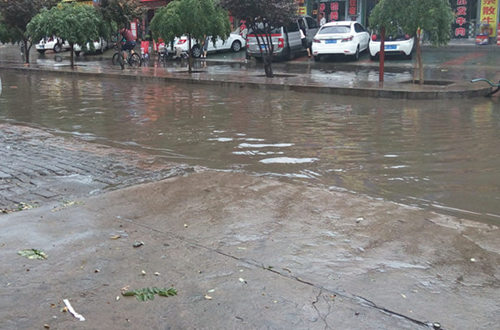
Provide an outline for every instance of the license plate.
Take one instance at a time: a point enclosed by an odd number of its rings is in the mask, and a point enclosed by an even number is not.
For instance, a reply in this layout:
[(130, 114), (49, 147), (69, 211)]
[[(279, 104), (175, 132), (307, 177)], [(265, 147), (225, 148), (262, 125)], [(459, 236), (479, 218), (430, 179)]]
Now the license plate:
[(324, 42), (327, 44), (334, 44), (338, 41), (335, 39), (328, 39)]
[(393, 50), (397, 49), (397, 45), (385, 45), (384, 49), (387, 50)]
[(39, 47), (40, 49), (44, 49), (44, 45), (40, 45)]
[(266, 49), (266, 45), (261, 45), (261, 47), (260, 45), (261, 49)]

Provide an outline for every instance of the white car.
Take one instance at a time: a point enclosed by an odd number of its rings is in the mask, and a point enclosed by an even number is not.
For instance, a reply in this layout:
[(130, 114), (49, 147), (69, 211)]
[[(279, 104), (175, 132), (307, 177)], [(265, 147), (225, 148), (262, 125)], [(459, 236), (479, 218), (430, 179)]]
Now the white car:
[[(236, 33), (231, 33), (224, 42), (221, 38), (217, 38), (215, 44), (210, 39), (208, 45), (208, 52), (223, 51), (229, 51), (238, 52), (246, 47), (246, 41), (240, 34)], [(178, 48), (183, 52), (187, 53), (189, 47), (188, 36), (183, 36), (175, 39), (173, 47)], [(196, 58), (199, 58), (203, 53), (203, 46), (199, 43), (196, 40), (192, 39), (191, 44), (191, 55)], [(170, 50), (171, 52), (175, 52), (174, 50)]]
[(86, 52), (92, 52), (101, 53), (101, 54), (108, 48), (108, 44), (106, 40), (101, 37), (97, 40), (93, 41), (94, 50), (93, 51), (90, 47), (90, 43), (88, 41), (84, 50), (80, 45), (76, 44), (74, 46), (74, 51), (76, 56), (79, 56), (82, 51)]
[[(407, 59), (411, 59), (414, 45), (414, 38), (406, 34), (400, 32), (395, 36), (386, 36), (384, 44), (385, 55), (404, 55)], [(381, 43), (381, 35), (374, 33), (371, 37), (369, 45), (370, 58), (373, 60), (377, 59), (380, 51)]]
[(368, 48), (369, 40), (370, 39), (369, 34), (362, 25), (355, 21), (335, 21), (324, 24), (313, 38), (312, 51), (315, 60), (320, 60), (322, 56), (326, 55), (343, 54), (349, 56), (353, 56), (354, 60), (359, 60), (359, 54)]
[(46, 37), (42, 39), (41, 39), (39, 43), (35, 45), (36, 50), (40, 53), (43, 54), (48, 50), (54, 51), (56, 53), (61, 52), (61, 51), (70, 49), (70, 46), (68, 42), (54, 36), (52, 37)]

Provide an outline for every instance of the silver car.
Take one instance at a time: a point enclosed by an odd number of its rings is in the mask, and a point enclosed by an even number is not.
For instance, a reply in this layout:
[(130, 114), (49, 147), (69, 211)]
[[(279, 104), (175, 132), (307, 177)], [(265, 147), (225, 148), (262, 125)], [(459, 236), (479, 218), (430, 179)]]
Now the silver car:
[[(286, 60), (292, 59), (298, 54), (306, 52), (302, 45), (299, 29), (299, 22), (303, 23), (306, 30), (306, 36), (309, 45), (311, 44), (314, 36), (317, 32), (319, 27), (318, 23), (311, 16), (301, 16), (289, 26), (276, 28), (271, 32), (271, 36), (273, 47), (273, 56)], [(247, 37), (247, 56), (256, 58), (258, 60), (262, 60), (265, 50), (266, 45), (260, 45), (260, 49), (255, 33), (253, 31), (249, 31)]]

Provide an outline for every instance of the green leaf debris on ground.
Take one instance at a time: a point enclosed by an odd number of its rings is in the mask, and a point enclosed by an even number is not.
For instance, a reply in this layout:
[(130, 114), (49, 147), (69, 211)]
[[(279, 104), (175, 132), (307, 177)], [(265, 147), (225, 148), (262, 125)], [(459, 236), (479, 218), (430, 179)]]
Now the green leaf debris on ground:
[(46, 257), (48, 257), (46, 253), (40, 250), (36, 249), (26, 249), (18, 251), (18, 254), (25, 257), (29, 259), (34, 259), (43, 260), (48, 258)]
[(154, 297), (156, 294), (160, 296), (166, 297), (173, 296), (177, 295), (177, 291), (176, 289), (172, 287), (168, 289), (164, 288), (160, 289), (155, 287), (151, 288), (144, 288), (131, 291), (128, 291), (122, 292), (123, 297), (124, 296), (134, 296), (140, 301), (154, 300)]

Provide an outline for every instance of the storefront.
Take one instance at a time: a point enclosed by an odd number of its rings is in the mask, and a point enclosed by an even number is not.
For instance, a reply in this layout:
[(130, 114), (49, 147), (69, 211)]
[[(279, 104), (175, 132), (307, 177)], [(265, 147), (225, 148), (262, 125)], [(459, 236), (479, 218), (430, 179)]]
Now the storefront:
[[(498, 36), (498, 29), (500, 5), (500, 0), (449, 0), (452, 9), (455, 15), (451, 33), (451, 38), (466, 38), (473, 39), (479, 34), (488, 35), (490, 41)], [(303, 14), (307, 14), (319, 20), (319, 13), (323, 13), (327, 21), (356, 20), (365, 26), (369, 26), (369, 17), (371, 12), (379, 0), (297, 0), (300, 7), (299, 13)]]
[(146, 38), (150, 33), (149, 29), (149, 25), (155, 13), (158, 9), (167, 5), (171, 0), (140, 0), (141, 5), (145, 7), (146, 10), (142, 20), (141, 20), (139, 36), (142, 38)]
[(357, 21), (366, 26), (368, 25), (368, 15), (376, 4), (377, 0), (306, 0), (303, 7), (307, 8), (307, 14), (318, 19), (320, 13), (322, 13), (328, 22), (333, 21)]

